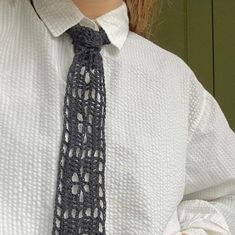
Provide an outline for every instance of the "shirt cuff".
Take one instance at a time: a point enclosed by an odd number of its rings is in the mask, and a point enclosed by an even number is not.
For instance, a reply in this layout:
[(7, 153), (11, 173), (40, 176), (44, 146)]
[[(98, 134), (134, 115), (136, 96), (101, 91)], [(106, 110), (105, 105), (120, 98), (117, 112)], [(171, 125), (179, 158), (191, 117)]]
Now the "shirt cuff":
[(179, 222), (181, 227), (181, 231), (182, 235), (209, 235), (207, 234), (214, 235), (232, 235), (230, 231), (227, 223), (223, 215), (208, 201), (196, 199), (194, 200), (184, 200), (179, 204), (177, 209)]

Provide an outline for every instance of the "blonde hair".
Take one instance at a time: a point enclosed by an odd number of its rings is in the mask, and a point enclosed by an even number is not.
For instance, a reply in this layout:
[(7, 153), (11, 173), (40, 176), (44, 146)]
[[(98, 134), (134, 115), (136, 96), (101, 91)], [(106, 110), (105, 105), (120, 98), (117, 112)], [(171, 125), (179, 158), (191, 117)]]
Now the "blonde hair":
[(124, 0), (128, 8), (129, 24), (130, 31), (132, 31), (144, 37), (149, 38), (150, 38), (152, 32), (151, 31), (153, 23), (155, 23), (160, 13), (159, 8), (160, 10), (160, 0)]

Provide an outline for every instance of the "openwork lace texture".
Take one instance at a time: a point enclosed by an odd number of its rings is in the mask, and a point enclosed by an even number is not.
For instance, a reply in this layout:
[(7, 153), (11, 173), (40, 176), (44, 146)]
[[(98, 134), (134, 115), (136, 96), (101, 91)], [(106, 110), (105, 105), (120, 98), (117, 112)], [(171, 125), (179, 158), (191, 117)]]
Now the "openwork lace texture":
[(100, 53), (101, 46), (110, 42), (104, 30), (96, 31), (90, 28), (77, 24), (66, 32), (71, 36), (74, 47), (75, 54), (67, 76), (67, 83), (64, 101), (64, 119), (59, 161), (58, 167), (57, 186), (52, 234), (75, 235), (105, 235), (105, 212), (106, 208), (105, 193), (105, 180), (104, 176), (105, 168), (105, 135), (104, 131), (106, 102), (104, 74), (102, 57)]

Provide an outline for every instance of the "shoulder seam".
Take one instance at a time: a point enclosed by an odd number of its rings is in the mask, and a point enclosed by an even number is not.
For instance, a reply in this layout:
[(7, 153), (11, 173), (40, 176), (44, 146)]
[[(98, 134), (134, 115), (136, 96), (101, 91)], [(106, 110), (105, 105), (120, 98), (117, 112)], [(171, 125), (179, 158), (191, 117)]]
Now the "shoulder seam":
[(195, 122), (195, 126), (191, 129), (192, 131), (188, 134), (187, 143), (190, 142), (200, 123), (202, 119), (203, 115), (204, 114), (206, 105), (207, 91), (206, 89), (203, 89), (203, 101), (201, 109), (198, 115), (198, 117), (196, 121)]

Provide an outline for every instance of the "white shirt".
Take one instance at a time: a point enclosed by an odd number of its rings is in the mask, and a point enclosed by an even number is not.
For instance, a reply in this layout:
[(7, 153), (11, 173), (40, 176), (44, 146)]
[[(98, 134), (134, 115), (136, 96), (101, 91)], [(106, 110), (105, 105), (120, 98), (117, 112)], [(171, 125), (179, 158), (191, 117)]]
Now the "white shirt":
[(113, 235), (231, 235), (235, 235), (235, 135), (228, 123), (218, 103), (210, 93), (204, 88), (188, 65), (176, 55), (129, 30), (129, 20), (125, 3), (113, 10), (93, 20), (86, 18), (70, 0), (34, 0), (35, 7), (41, 19), (36, 14), (29, 0), (0, 0), (0, 179), (0, 235), (50, 235), (52, 228), (58, 159), (63, 123), (63, 105), (67, 73), (73, 57), (73, 47), (70, 37), (64, 32), (78, 22), (98, 30), (98, 25), (103, 27), (111, 41), (111, 45), (104, 45), (101, 51), (104, 63), (106, 94), (107, 99), (105, 128), (106, 150), (105, 183), (106, 197), (106, 235)]

